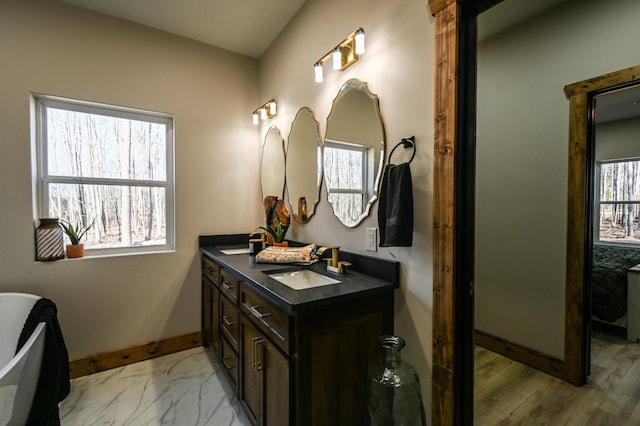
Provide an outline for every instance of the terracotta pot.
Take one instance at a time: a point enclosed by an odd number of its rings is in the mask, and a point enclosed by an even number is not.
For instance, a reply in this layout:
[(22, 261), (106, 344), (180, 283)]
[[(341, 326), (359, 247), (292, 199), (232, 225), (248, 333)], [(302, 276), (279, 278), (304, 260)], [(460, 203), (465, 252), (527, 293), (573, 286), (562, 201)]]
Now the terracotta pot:
[(84, 244), (80, 243), (82, 244), (74, 245), (68, 245), (66, 246), (66, 250), (67, 258), (79, 258), (84, 256)]
[(273, 246), (278, 247), (288, 247), (288, 241), (276, 242), (274, 240)]

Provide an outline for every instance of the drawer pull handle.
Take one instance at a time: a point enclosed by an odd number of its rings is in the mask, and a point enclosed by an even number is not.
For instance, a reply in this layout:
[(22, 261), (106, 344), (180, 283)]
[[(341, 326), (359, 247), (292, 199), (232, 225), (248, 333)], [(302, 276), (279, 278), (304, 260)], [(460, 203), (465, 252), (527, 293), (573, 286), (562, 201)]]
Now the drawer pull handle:
[(259, 305), (252, 306), (245, 304), (245, 305), (250, 312), (255, 316), (260, 319), (262, 319), (271, 315), (271, 313), (269, 312), (262, 313), (258, 310), (263, 306)]
[(235, 290), (236, 286), (231, 286), (229, 282), (223, 281), (222, 285), (223, 285), (224, 288), (230, 291)]
[(253, 351), (252, 356), (253, 366), (256, 371), (259, 371), (263, 369), (263, 361), (260, 356), (259, 349), (260, 351), (260, 346), (265, 340), (263, 336), (260, 336), (252, 338), (253, 344)]
[(236, 324), (236, 322), (235, 321), (231, 321), (229, 316), (228, 315), (224, 315), (223, 318), (222, 317), (224, 323), (228, 326), (232, 326)]
[(207, 266), (206, 268), (205, 266), (205, 271), (208, 273), (212, 273), (214, 272), (213, 268)]
[(233, 358), (231, 357), (227, 357), (222, 359), (223, 364), (227, 370), (231, 370), (237, 367), (234, 365), (227, 362)]

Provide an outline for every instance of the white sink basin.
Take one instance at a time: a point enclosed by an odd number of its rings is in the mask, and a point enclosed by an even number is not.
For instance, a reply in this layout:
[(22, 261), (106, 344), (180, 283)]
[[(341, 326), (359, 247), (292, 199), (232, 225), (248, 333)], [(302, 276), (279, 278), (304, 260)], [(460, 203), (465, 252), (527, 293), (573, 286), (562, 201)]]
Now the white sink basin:
[(299, 270), (278, 272), (268, 274), (269, 276), (295, 290), (302, 290), (327, 285), (340, 283), (340, 281), (306, 269)]

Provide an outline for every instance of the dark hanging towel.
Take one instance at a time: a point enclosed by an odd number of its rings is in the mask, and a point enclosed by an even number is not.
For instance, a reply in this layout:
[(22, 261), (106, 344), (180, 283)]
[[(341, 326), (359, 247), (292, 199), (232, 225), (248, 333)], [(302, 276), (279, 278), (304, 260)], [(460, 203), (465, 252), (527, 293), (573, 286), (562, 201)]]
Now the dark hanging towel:
[(412, 181), (409, 162), (397, 165), (389, 164), (385, 167), (378, 209), (378, 218), (380, 234), (380, 247), (386, 247), (396, 246), (403, 247), (412, 246), (413, 224), (413, 200)]
[(40, 375), (31, 410), (27, 422), (27, 426), (49, 426), (60, 425), (58, 403), (65, 399), (70, 390), (69, 367), (69, 358), (57, 316), (57, 308), (54, 302), (49, 299), (41, 298), (35, 304), (27, 318), (20, 335), (16, 352), (17, 353), (31, 335), (40, 321), (45, 323), (45, 340)]

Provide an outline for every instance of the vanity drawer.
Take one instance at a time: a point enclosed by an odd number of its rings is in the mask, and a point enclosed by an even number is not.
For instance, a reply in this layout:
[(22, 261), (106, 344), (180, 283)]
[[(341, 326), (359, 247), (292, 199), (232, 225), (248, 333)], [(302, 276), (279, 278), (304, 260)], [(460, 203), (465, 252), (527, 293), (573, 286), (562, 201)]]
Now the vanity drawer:
[(218, 287), (220, 283), (220, 266), (215, 263), (209, 259), (203, 256), (202, 261), (202, 273), (211, 281)]
[(239, 374), (238, 356), (232, 347), (225, 337), (221, 337), (221, 357), (220, 359), (222, 368), (225, 372), (230, 378), (233, 386), (237, 393)]
[(287, 315), (269, 303), (263, 298), (251, 290), (244, 282), (241, 287), (240, 300), (240, 305), (242, 312), (264, 331), (285, 353), (289, 354), (290, 319)]
[(236, 306), (225, 297), (224, 296), (220, 298), (220, 307), (221, 317), (220, 324), (222, 330), (228, 338), (230, 343), (237, 352), (238, 348), (238, 310)]
[(221, 292), (227, 296), (235, 305), (237, 305), (238, 293), (238, 289), (239, 283), (238, 279), (223, 269), (220, 269), (220, 286)]

